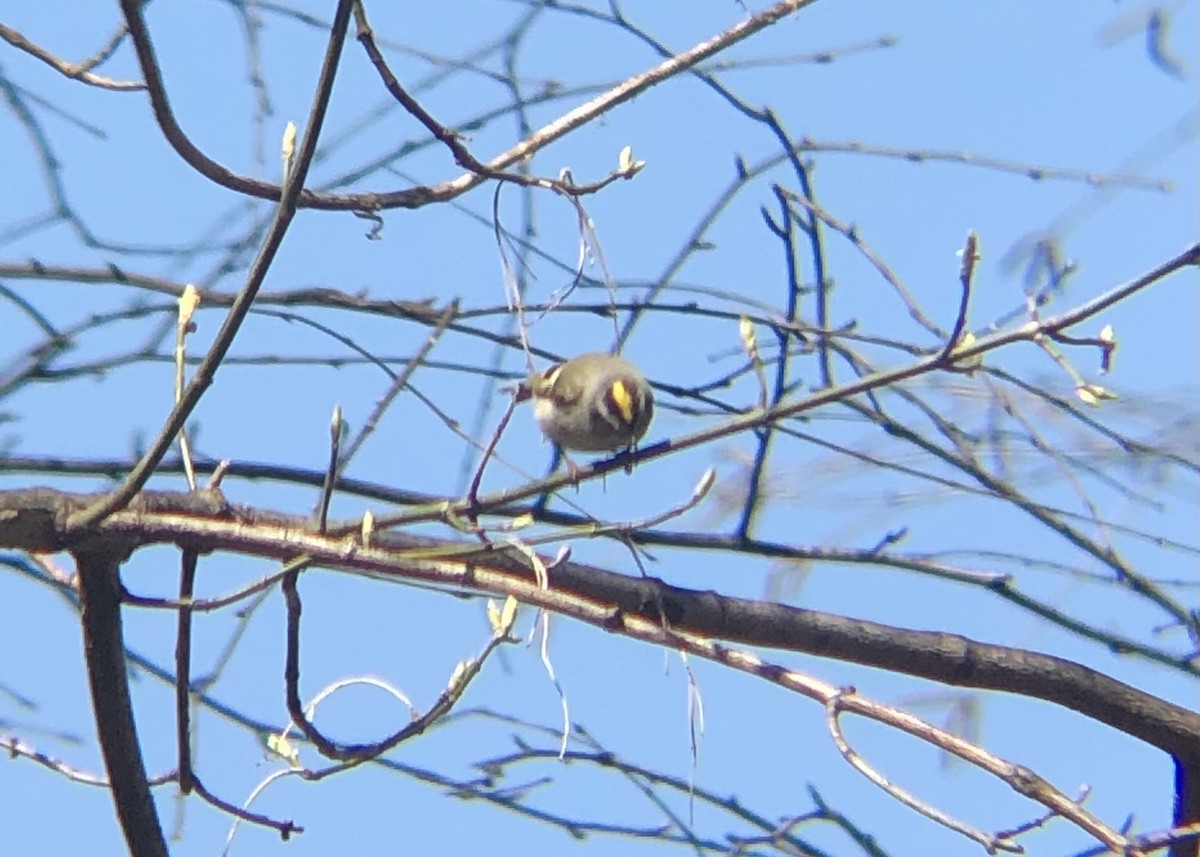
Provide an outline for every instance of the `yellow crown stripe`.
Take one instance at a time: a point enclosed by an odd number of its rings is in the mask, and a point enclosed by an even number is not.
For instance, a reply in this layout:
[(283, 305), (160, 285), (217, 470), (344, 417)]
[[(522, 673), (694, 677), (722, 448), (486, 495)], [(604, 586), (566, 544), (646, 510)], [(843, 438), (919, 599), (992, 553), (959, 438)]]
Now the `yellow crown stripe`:
[(629, 388), (624, 381), (617, 379), (611, 385), (609, 393), (612, 401), (618, 411), (623, 422), (630, 425), (633, 421), (637, 406)]

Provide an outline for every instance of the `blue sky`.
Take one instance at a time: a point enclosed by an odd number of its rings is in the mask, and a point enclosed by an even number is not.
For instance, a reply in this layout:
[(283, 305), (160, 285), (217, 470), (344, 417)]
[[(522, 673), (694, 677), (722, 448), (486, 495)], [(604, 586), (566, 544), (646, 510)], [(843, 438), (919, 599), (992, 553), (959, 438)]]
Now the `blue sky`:
[[(1173, 257), (1200, 235), (1195, 2), (1171, 4), (1167, 44), (1186, 74), (1175, 79), (1149, 60), (1141, 31), (1117, 41), (1128, 5), (838, 2), (825, 0), (729, 51), (721, 80), (751, 106), (771, 106), (791, 134), (830, 144), (963, 153), (1035, 167), (1166, 179), (1170, 192), (1047, 178), (957, 163), (816, 150), (812, 177), (823, 208), (856, 230), (943, 327), (952, 325), (958, 296), (956, 252), (972, 228), (982, 241), (969, 327), (980, 332), (1023, 302), (1023, 274), (1001, 261), (1023, 239), (1053, 231), (1078, 269), (1048, 311), (1068, 309)], [(809, 784), (896, 855), (971, 853), (977, 847), (904, 809), (849, 768), (832, 747), (819, 706), (754, 679), (693, 660), (706, 727), (694, 772), (688, 741), (687, 674), (678, 657), (557, 619), (550, 650), (573, 717), (614, 754), (737, 800), (772, 819), (810, 811)], [(36, 147), (11, 109), (0, 120), (0, 261), (105, 267), (236, 291), (243, 270), (219, 275), (223, 254), (156, 252), (202, 240), (219, 246), (270, 213), (206, 182), (168, 148), (142, 95), (87, 88), (4, 45), (0, 74), (22, 94), (52, 142), (72, 207), (102, 241), (151, 248), (138, 254), (85, 246), (65, 222), (30, 225), (51, 204)], [(592, 181), (614, 169), (624, 145), (648, 166), (585, 202), (622, 298), (661, 277), (743, 159), (751, 166), (778, 153), (777, 141), (694, 78), (679, 78), (643, 95), (536, 155), (535, 172)], [(654, 843), (595, 835), (585, 841), (370, 766), (321, 783), (274, 782), (253, 807), (307, 828), (287, 845), (265, 830), (241, 829), (233, 854), (464, 853), (485, 844), (495, 856), (572, 849), (592, 855), (665, 853)], [(244, 39), (231, 3), (153, 4), (146, 13), (178, 121), (208, 155), (238, 171), (276, 180), (283, 124), (304, 121), (325, 40), (320, 30), (263, 7), (260, 62), (272, 110), (257, 129)], [(779, 441), (760, 535), (800, 545), (862, 547), (905, 525), (909, 551), (1014, 547), (1091, 574), (1101, 570), (1014, 511), (865, 470), (808, 443)], [(299, 212), (263, 291), (321, 287), (397, 300), (461, 298), (466, 309), (500, 308), (505, 298), (488, 186), (440, 208), (385, 212), (382, 241), (365, 240), (368, 223), (347, 213)], [(304, 697), (347, 675), (381, 675), (424, 707), (488, 637), (482, 604), (324, 571), (305, 574)], [(882, 568), (814, 563), (792, 580), (794, 604), (905, 627), (950, 632), (1069, 657), (1178, 703), (1195, 706), (1195, 682), (1064, 633), (980, 590)], [(323, 468), (333, 405), (358, 428), (388, 384), (376, 367), (290, 365), (226, 365), (194, 415), (196, 448), (209, 457)], [(1141, 830), (1168, 823), (1170, 768), (1164, 755), (1061, 708), (996, 694), (979, 697), (982, 744), (1072, 793), (1087, 783), (1091, 811), (1115, 826), (1133, 813)], [(37, 705), (0, 693), (0, 727), (81, 768), (99, 770), (75, 613), (43, 585), (0, 573), (0, 684)], [(1095, 354), (1071, 350), (1072, 364), (1122, 397), (1103, 417), (1138, 438), (1154, 439), (1195, 410), (1199, 294), (1188, 270), (1112, 309), (1081, 335), (1113, 323), (1120, 345), (1112, 375), (1099, 379)], [(127, 457), (170, 411), (171, 366), (147, 360), (94, 377), (28, 385), (0, 402), (0, 451), (23, 455)], [(475, 2), (368, 6), (375, 32), (410, 50), (388, 50), (394, 72), (450, 127), (510, 102), (496, 50), (455, 71), (443, 60), (471, 55), (529, 10), (525, 3)], [(794, 176), (779, 167), (741, 189), (702, 237), (712, 247), (689, 256), (663, 300), (741, 312), (748, 303), (783, 304), (783, 253), (758, 214)], [(1196, 579), (1195, 481), (1130, 472), (1093, 438), (1034, 411), (1027, 416), (1065, 451), (1102, 464), (1163, 506), (1083, 480), (1107, 518), (1187, 545), (1173, 551), (1121, 533), (1105, 533), (1136, 567), (1161, 579)], [(529, 107), (535, 128), (660, 59), (625, 30), (583, 16), (547, 9), (530, 28), (516, 63), (529, 92), (550, 78), (579, 93)], [(0, 767), (6, 852), (116, 852), (122, 845), (107, 795), (18, 760)], [(715, 496), (674, 526), (718, 532), (735, 524), (716, 499), (734, 487), (754, 439), (741, 435), (584, 486), (571, 500), (603, 520), (639, 520), (685, 500), (707, 466), (718, 469)], [(924, 799), (987, 830), (1014, 826), (1039, 812), (1002, 785), (881, 727), (852, 721), (847, 734), (877, 767)], [(387, 97), (359, 46), (347, 44), (311, 185), (321, 186), (425, 133)], [(399, 397), (350, 469), (350, 476), (452, 496), (461, 490), (465, 445), (414, 396)], [(737, 323), (653, 311), (636, 326), (625, 351), (658, 384), (694, 386), (739, 366)], [(252, 717), (282, 726), (283, 607), (276, 593), (257, 610), (213, 694)], [(933, 344), (855, 247), (832, 231), (825, 236), (837, 323), (923, 345)], [(650, 827), (665, 819), (632, 785), (609, 772), (542, 761), (514, 770), (510, 783), (553, 777), (538, 806)], [(492, 344), (448, 334), (413, 382), (464, 426), (486, 437), (503, 409), (503, 394), (457, 366), (491, 366)], [(1161, 615), (1109, 588), (1033, 570), (1018, 575), (1027, 592), (1105, 629), (1182, 649), (1182, 640), (1150, 634)], [(510, 647), (475, 683), (464, 702), (557, 728), (560, 703), (533, 647)], [(0, 20), (65, 58), (87, 57), (118, 23), (115, 8), (53, 1), (9, 4)], [(222, 798), (239, 803), (274, 769), (251, 734), (210, 713), (198, 714), (199, 774)], [(479, 719), (448, 724), (393, 754), (397, 761), (467, 779), (480, 759), (511, 752), (514, 726)], [(942, 723), (941, 686), (831, 660), (771, 652), (771, 659)], [(536, 237), (526, 299), (542, 303), (569, 284), (579, 245), (576, 212), (550, 193), (536, 195)], [(761, 598), (773, 569), (765, 560), (660, 549), (648, 572), (677, 585)], [(739, 22), (747, 13), (734, 1), (627, 3), (628, 19), (678, 52)], [(57, 324), (163, 297), (118, 286), (0, 278)], [(570, 306), (604, 302), (600, 290), (581, 289), (530, 331), (533, 344), (561, 355), (609, 347), (612, 323)], [(354, 686), (323, 706), (318, 723), (345, 740), (377, 739), (408, 716), (382, 692)], [(234, 345), (236, 357), (350, 356), (345, 347), (308, 327), (252, 315)], [(313, 310), (306, 313), (383, 357), (411, 355), (429, 331), (391, 318)], [(499, 444), (507, 466), (490, 466), (484, 488), (496, 490), (543, 471), (550, 458), (530, 415), (520, 411)], [(172, 690), (143, 674), (134, 687), (150, 771), (173, 767)], [(391, 190), (459, 175), (446, 150), (430, 145), (342, 190)], [(927, 468), (841, 410), (821, 409), (800, 429)], [(89, 332), (57, 366), (75, 366), (143, 343), (155, 324), (143, 318)], [(230, 819), (190, 799), (176, 854), (219, 854)], [(129, 647), (166, 666), (173, 650), (173, 614), (129, 610)], [(178, 568), (171, 550), (140, 551), (122, 579), (137, 594), (171, 594)], [(315, 493), (268, 482), (228, 483), (230, 500), (306, 514)], [(204, 558), (198, 595), (227, 593), (271, 570), (241, 557)], [(1070, 396), (1068, 380), (1042, 352), (1021, 344), (988, 360)], [(1082, 511), (1081, 496), (1040, 457), (1018, 456), (1038, 500)], [(980, 384), (955, 376), (930, 400), (973, 425), (986, 417)], [(718, 420), (664, 395), (650, 440), (686, 434)], [(229, 611), (197, 622), (197, 674), (206, 672), (238, 623)], [(39, 337), (27, 318), (0, 302), (0, 367)], [(509, 115), (465, 136), (472, 151), (485, 160), (522, 136)], [(636, 575), (629, 553), (613, 543), (573, 540), (574, 557)], [(1059, 821), (1026, 842), (1033, 854), (1068, 854), (1090, 843)], [(736, 64), (871, 44), (888, 35), (894, 46), (840, 53), (832, 63)], [(858, 853), (830, 826), (800, 829), (805, 839), (837, 853)], [(199, 354), (221, 323), (221, 310), (202, 309), (189, 349)], [(698, 804), (696, 828), (714, 837), (731, 828), (730, 820)], [(510, 188), (500, 198), (505, 226), (519, 232), (522, 197)], [(126, 45), (100, 71), (118, 79), (138, 76)], [(744, 376), (720, 400), (749, 408), (757, 390)], [(513, 377), (524, 371), (520, 353), (506, 349), (497, 368)], [(0, 468), (0, 488), (48, 479)], [(176, 808), (169, 786), (156, 792), (168, 828)], [(336, 515), (361, 514), (367, 503), (340, 496)], [(813, 361), (796, 362), (796, 381), (818, 383)], [(101, 479), (58, 480), (72, 490), (99, 490)], [(882, 347), (869, 353), (886, 366), (902, 358)], [(503, 332), (503, 312), (474, 322)], [(687, 796), (672, 793), (669, 804), (686, 818)], [(301, 7), (322, 19), (333, 4)]]

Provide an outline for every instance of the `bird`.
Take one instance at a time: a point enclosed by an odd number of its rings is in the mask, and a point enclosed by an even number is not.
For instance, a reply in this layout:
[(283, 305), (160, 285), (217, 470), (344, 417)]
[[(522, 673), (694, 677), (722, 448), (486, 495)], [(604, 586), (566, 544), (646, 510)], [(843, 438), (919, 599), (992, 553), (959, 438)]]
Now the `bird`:
[(633, 363), (620, 356), (603, 353), (585, 353), (529, 375), (524, 384), (526, 395), (532, 399), (535, 418), (543, 434), (563, 450), (600, 453), (632, 449), (645, 434), (653, 418), (654, 402), (652, 389), (642, 373)]

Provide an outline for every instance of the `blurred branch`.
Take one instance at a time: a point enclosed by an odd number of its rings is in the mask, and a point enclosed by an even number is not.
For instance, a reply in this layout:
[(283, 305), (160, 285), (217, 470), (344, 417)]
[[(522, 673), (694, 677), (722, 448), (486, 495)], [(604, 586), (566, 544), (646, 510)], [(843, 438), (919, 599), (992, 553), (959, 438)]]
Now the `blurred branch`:
[[(802, 414), (833, 402), (851, 402), (855, 396), (887, 388), (916, 377), (947, 367), (939, 349), (936, 353), (895, 369), (877, 371), (828, 389), (818, 390), (796, 401), (788, 401), (761, 411), (750, 413), (684, 436), (651, 444), (629, 453), (579, 467), (574, 473), (552, 476), (524, 485), (506, 489), (478, 500), (483, 508), (502, 506), (602, 476), (628, 465), (635, 465)], [(1116, 287), (1069, 311), (1015, 328), (983, 336), (954, 351), (954, 363), (968, 361), (1004, 346), (1061, 331), (1090, 318), (1184, 268), (1200, 264), (1200, 247), (1199, 243), (1135, 279)], [(446, 511), (443, 503), (435, 508), (379, 517), (379, 526), (440, 519)], [(448, 510), (460, 516), (478, 510), (473, 505), (470, 510), (461, 503)], [(359, 525), (352, 523), (339, 528), (341, 532), (351, 532)]]
[(15, 47), (28, 53), (55, 69), (65, 76), (99, 88), (121, 91), (145, 90), (146, 85), (138, 81), (120, 81), (94, 74), (91, 70), (106, 61), (116, 50), (127, 34), (126, 26), (121, 26), (93, 56), (78, 63), (70, 63), (56, 56), (46, 49), (27, 39), (19, 32), (0, 22), (0, 37)]

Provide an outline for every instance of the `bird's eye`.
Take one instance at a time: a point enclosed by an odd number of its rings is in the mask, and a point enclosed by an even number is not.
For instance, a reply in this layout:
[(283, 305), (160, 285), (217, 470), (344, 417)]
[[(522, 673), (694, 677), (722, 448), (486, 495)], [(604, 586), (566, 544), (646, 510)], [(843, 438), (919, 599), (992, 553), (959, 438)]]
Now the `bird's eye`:
[(550, 393), (557, 378), (562, 368), (562, 364), (557, 364), (550, 367), (546, 370), (533, 376), (530, 382), (530, 387), (532, 394), (540, 396), (544, 396)]

